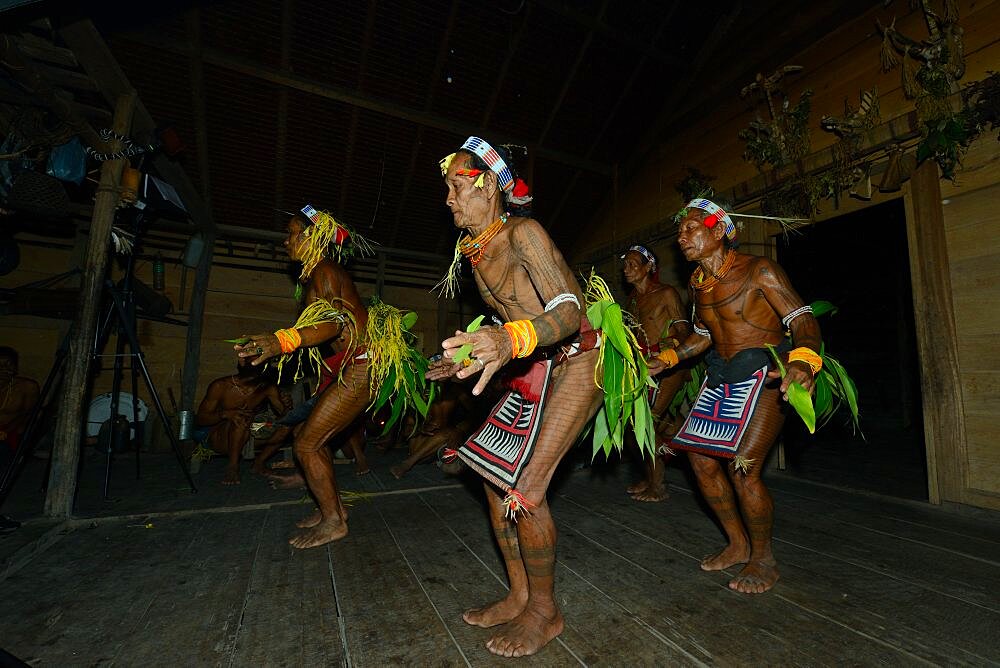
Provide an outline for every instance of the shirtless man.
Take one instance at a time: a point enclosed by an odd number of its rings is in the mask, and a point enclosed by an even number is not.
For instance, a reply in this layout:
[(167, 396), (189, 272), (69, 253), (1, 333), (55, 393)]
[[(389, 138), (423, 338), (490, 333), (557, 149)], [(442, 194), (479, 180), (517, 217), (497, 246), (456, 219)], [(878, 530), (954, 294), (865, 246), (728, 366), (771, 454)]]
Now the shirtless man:
[[(641, 342), (647, 357), (656, 355), (662, 350), (675, 347), (689, 335), (691, 330), (678, 293), (672, 286), (658, 282), (656, 256), (642, 245), (634, 245), (621, 257), (624, 261), (623, 271), (626, 280), (632, 287), (628, 302), (628, 309), (639, 321), (645, 340)], [(690, 378), (690, 371), (684, 367), (660, 373), (658, 386), (651, 401), (651, 411), (656, 423), (656, 454), (645, 459), (646, 478), (626, 489), (636, 501), (659, 502), (669, 497), (664, 482), (665, 466), (671, 455), (669, 442), (679, 425), (666, 411), (680, 387)]]
[[(284, 246), (291, 260), (304, 263), (300, 279), (304, 288), (304, 305), (309, 305), (321, 299), (342, 310), (349, 311), (352, 318), (320, 323), (294, 330), (301, 339), (297, 347), (306, 348), (328, 343), (339, 353), (342, 378), (322, 393), (295, 440), (294, 452), (319, 510), (295, 524), (300, 530), (288, 542), (296, 548), (316, 547), (347, 536), (347, 513), (339, 494), (333, 467), (332, 453), (326, 446), (327, 440), (351, 426), (371, 401), (369, 386), (367, 357), (361, 352), (368, 315), (351, 277), (343, 266), (331, 259), (329, 248), (315, 248), (316, 240), (328, 238), (318, 226), (331, 224), (332, 218), (323, 213), (312, 220), (303, 212), (289, 219)], [(249, 335), (247, 344), (235, 346), (240, 357), (250, 358), (255, 366), (285, 352), (276, 332)]]
[(240, 458), (243, 447), (250, 436), (251, 423), (254, 414), (268, 402), (279, 415), (284, 415), (287, 409), (278, 389), (275, 385), (260, 375), (259, 370), (240, 359), (236, 374), (215, 379), (209, 385), (197, 411), (195, 419), (196, 426), (207, 431), (208, 445), (214, 451), (228, 457), (228, 464), (222, 481), (224, 485), (240, 484)]
[(20, 437), (39, 398), (39, 387), (36, 381), (19, 375), (19, 358), (17, 350), (3, 345), (0, 349), (0, 471), (14, 456)]
[[(729, 583), (730, 588), (743, 593), (765, 593), (780, 577), (772, 551), (773, 501), (760, 476), (764, 462), (784, 423), (782, 399), (787, 400), (787, 389), (793, 381), (812, 393), (814, 375), (819, 369), (820, 329), (780, 266), (767, 258), (739, 253), (733, 248), (737, 231), (730, 215), (713, 202), (701, 199), (690, 202), (680, 223), (678, 243), (686, 259), (698, 263), (690, 284), (696, 309), (694, 332), (677, 349), (660, 354), (661, 360), (650, 364), (651, 373), (712, 350), (706, 358), (708, 380), (671, 447), (690, 451), (689, 458), (703, 496), (724, 529), (729, 544), (700, 562), (702, 570), (719, 571), (741, 563), (745, 565)], [(787, 375), (778, 382), (779, 371), (768, 371), (770, 360), (767, 343), (787, 352), (785, 330), (789, 328), (795, 349), (785, 354)], [(720, 429), (712, 413), (745, 416), (732, 430)]]
[(399, 464), (390, 468), (390, 473), (399, 480), (416, 464), (434, 455), (443, 448), (457, 448), (472, 431), (473, 425), (468, 420), (468, 407), (461, 405), (465, 392), (460, 384), (452, 382), (442, 383), (441, 392), (430, 405), (427, 416), (417, 433), (408, 442), (409, 456)]
[[(444, 359), (432, 366), (427, 378), (439, 380), (456, 374), (460, 379), (480, 374), (471, 393), (479, 397), (492, 377), (503, 367), (537, 359), (532, 349), (553, 352), (581, 337), (583, 294), (573, 273), (543, 227), (534, 218), (518, 216), (517, 200), (524, 201), (526, 186), (516, 181), (501, 147), (492, 147), (480, 138), (470, 137), (459, 151), (441, 162), (448, 191), (446, 200), (456, 227), (468, 233), (461, 250), (470, 260), (481, 297), (508, 322), (502, 327), (486, 326), (473, 333), (458, 332), (443, 342)], [(492, 653), (508, 657), (534, 654), (563, 631), (564, 620), (553, 595), (556, 531), (546, 498), (547, 488), (557, 465), (601, 403), (602, 394), (593, 381), (597, 354), (592, 342), (569, 354), (553, 371), (531, 458), (520, 470), (513, 484), (504, 482), (506, 490), (485, 481), (491, 523), (504, 559), (511, 590), (505, 598), (482, 607), (468, 610), (462, 616), (467, 623), (482, 627), (499, 627), (485, 645)], [(473, 362), (466, 366), (452, 362), (462, 344), (472, 344)], [(483, 468), (462, 451), (473, 442), (471, 438), (457, 453), (466, 464), (485, 476)]]

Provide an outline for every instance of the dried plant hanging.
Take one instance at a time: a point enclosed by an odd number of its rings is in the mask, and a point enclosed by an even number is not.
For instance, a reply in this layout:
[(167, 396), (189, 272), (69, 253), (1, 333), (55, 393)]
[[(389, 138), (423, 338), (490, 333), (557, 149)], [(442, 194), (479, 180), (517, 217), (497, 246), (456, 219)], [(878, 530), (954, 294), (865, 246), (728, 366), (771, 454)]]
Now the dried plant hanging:
[(962, 116), (964, 110), (954, 96), (959, 90), (959, 81), (965, 73), (963, 30), (958, 24), (958, 11), (953, 1), (945, 0), (935, 8), (930, 0), (920, 0), (919, 5), (928, 28), (928, 38), (916, 40), (901, 33), (895, 26), (895, 19), (887, 26), (877, 23), (882, 36), (881, 63), (883, 71), (889, 71), (901, 62), (902, 79), (904, 94), (913, 101), (922, 126), (922, 139), (917, 151), (917, 162), (930, 158), (935, 160), (946, 178), (953, 179), (966, 149), (975, 137), (969, 130)]

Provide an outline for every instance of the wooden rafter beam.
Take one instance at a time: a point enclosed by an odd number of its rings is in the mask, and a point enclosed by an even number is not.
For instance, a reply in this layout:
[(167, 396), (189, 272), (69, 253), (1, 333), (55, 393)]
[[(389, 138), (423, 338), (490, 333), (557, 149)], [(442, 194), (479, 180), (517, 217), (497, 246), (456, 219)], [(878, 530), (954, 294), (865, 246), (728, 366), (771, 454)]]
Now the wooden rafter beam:
[[(595, 28), (591, 27), (579, 48), (574, 62), (565, 78), (557, 99), (548, 116), (536, 144), (543, 144), (562, 106), (566, 96), (572, 84), (595, 35)], [(597, 21), (601, 21), (606, 13), (610, 0), (603, 0), (598, 16)]]
[[(458, 135), (469, 136), (482, 131), (481, 127), (382, 100), (363, 93), (302, 76), (288, 70), (265, 65), (206, 47), (203, 51), (204, 62), (247, 76), (340, 102)], [(566, 152), (540, 146), (535, 149), (537, 157), (558, 163), (570, 165), (604, 176), (610, 176), (611, 170), (609, 165)], [(181, 54), (186, 53), (186, 46), (169, 40), (145, 34), (130, 33), (129, 38), (146, 45)], [(531, 143), (523, 138), (501, 135), (494, 138), (499, 142), (526, 145)]]
[[(59, 34), (73, 52), (86, 73), (96, 82), (103, 96), (110, 104), (114, 104), (120, 95), (135, 92), (130, 82), (94, 25), (90, 20), (83, 20), (60, 28)], [(213, 229), (215, 225), (211, 212), (182, 168), (161, 153), (157, 153), (152, 160), (157, 172), (176, 189), (186, 205), (194, 222), (202, 229)], [(155, 129), (156, 124), (141, 100), (137, 100), (132, 127), (136, 132), (148, 132)]]
[[(423, 107), (424, 112), (430, 112), (433, 107), (434, 100), (450, 47), (451, 39), (459, 9), (460, 0), (452, 0), (444, 33), (439, 45), (434, 68), (427, 86), (427, 93)], [(419, 126), (412, 145), (410, 159), (404, 178), (403, 186), (392, 228), (390, 240), (390, 245), (395, 245), (398, 240), (400, 225), (408, 200), (414, 174), (417, 168), (417, 161), (424, 135), (424, 126)]]
[[(353, 163), (359, 119), (359, 108), (355, 106), (351, 111), (351, 120), (349, 125), (347, 147), (344, 160), (341, 167), (341, 189), (338, 208), (338, 212), (345, 211), (347, 199), (350, 192), (350, 186), (352, 179)], [(367, 72), (368, 59), (375, 27), (377, 12), (377, 0), (369, 0), (366, 18), (365, 30), (362, 41), (357, 81), (357, 90), (363, 89)]]
[[(605, 118), (603, 125), (590, 144), (586, 154), (588, 158), (594, 153), (616, 117), (621, 106), (630, 93), (650, 56), (642, 55), (633, 68), (628, 81), (623, 89), (611, 111)], [(550, 222), (552, 230), (558, 230), (560, 217), (565, 206), (582, 173), (578, 168), (571, 179), (569, 186), (565, 188), (555, 209)], [(669, 24), (672, 17), (679, 5), (679, 0), (674, 0), (671, 6), (663, 15), (655, 33), (654, 42), (658, 39)]]
[[(275, 145), (275, 182), (274, 219), (275, 224), (284, 224), (288, 216), (280, 212), (284, 204), (286, 169), (286, 162), (289, 99), (289, 88), (282, 87), (279, 91), (277, 116), (276, 120), (277, 126)], [(282, 5), (280, 47), (280, 64), (283, 69), (291, 69), (291, 42), (294, 25), (294, 0), (283, 0)]]
[(482, 120), (480, 124), (483, 129), (488, 127), (512, 62), (521, 40), (526, 32), (530, 23), (532, 6), (528, 5), (522, 18), (522, 22), (509, 41), (505, 58), (497, 74), (495, 84), (491, 93), (483, 114)]
[(675, 69), (685, 66), (685, 60), (678, 55), (666, 52), (653, 46), (656, 40), (647, 41), (636, 39), (635, 35), (615, 28), (588, 14), (574, 9), (565, 0), (530, 0), (535, 4), (561, 17), (572, 21), (591, 30), (599, 33), (615, 42), (622, 48), (631, 52), (636, 52), (661, 64)]

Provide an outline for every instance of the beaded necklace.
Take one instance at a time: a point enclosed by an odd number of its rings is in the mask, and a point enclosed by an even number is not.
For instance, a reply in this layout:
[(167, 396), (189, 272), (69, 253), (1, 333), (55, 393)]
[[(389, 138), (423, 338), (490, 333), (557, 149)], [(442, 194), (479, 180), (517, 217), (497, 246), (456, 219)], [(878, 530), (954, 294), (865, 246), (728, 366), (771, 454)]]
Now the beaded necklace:
[(732, 267), (735, 261), (736, 252), (730, 249), (725, 257), (722, 265), (719, 270), (706, 280), (704, 269), (699, 266), (698, 270), (692, 277), (690, 283), (691, 287), (700, 292), (710, 292), (729, 271)]
[(509, 214), (505, 212), (497, 220), (492, 223), (481, 233), (476, 238), (464, 237), (459, 243), (459, 248), (462, 254), (468, 258), (473, 268), (475, 268), (483, 258), (483, 253), (487, 245), (505, 225)]

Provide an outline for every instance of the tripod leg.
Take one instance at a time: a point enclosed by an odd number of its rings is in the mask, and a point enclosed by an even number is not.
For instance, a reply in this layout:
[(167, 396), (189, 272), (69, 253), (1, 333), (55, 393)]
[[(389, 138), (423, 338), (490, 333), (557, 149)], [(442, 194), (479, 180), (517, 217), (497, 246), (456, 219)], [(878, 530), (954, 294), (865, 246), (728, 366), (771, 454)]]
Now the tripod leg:
[(150, 394), (170, 441), (173, 450), (179, 465), (187, 480), (193, 492), (197, 492), (196, 486), (184, 461), (179, 442), (168, 421), (161, 400), (145, 364), (143, 354), (134, 330), (126, 319), (126, 313), (120, 297), (113, 293), (114, 302), (122, 322), (122, 327), (128, 339), (133, 355), (133, 362), (138, 364)]
[(144, 423), (139, 420), (138, 392), (138, 370), (135, 363), (135, 351), (133, 351), (133, 359), (130, 366), (131, 374), (131, 384), (133, 401), (132, 406), (133, 423), (135, 432), (135, 449), (136, 479), (141, 479), (140, 458), (140, 454), (144, 433)]
[[(118, 420), (124, 355), (125, 345), (127, 341), (125, 336), (123, 336), (125, 319), (119, 322), (117, 335), (110, 412), (111, 425), (108, 431), (108, 440), (106, 454), (106, 467), (104, 485), (104, 499), (107, 500), (109, 496), (110, 479), (112, 462), (114, 455), (114, 447), (117, 442), (119, 425)], [(117, 305), (117, 296), (115, 300)]]

